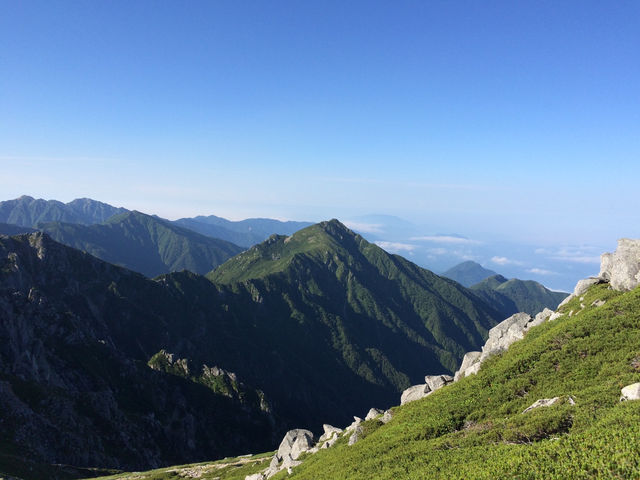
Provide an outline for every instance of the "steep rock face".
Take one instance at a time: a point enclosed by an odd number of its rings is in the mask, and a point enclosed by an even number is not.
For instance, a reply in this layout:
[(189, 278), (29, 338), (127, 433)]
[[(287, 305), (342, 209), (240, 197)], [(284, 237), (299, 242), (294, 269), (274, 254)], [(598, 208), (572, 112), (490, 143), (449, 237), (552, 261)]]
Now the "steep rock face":
[(640, 240), (637, 240), (624, 238), (619, 240), (616, 251), (612, 253), (606, 253), (601, 256), (601, 266), (599, 278), (610, 283), (611, 287), (617, 290), (627, 291), (636, 288), (640, 283)]
[[(151, 369), (146, 363), (155, 347), (164, 343), (171, 328), (166, 318), (154, 311), (143, 313), (144, 303), (127, 297), (133, 290), (160, 299), (167, 297), (162, 287), (137, 274), (105, 263), (83, 253), (58, 244), (42, 233), (0, 239), (0, 421), (2, 425), (2, 441), (21, 457), (41, 462), (137, 469), (206, 459), (252, 449), (269, 449), (273, 433), (271, 416), (260, 409), (250, 409), (204, 384)], [(169, 300), (160, 306), (159, 311), (174, 308)]]

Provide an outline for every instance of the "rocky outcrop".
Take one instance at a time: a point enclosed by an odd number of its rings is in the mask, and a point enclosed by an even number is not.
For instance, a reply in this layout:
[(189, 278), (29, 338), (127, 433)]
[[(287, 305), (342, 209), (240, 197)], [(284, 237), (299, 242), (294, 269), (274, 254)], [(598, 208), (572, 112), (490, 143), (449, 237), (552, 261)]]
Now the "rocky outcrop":
[(375, 408), (371, 408), (367, 414), (365, 418), (365, 421), (374, 419), (380, 416), (384, 413), (382, 410)]
[(640, 382), (638, 382), (627, 386), (623, 388), (622, 387), (620, 401), (636, 400), (640, 400)]
[(552, 397), (554, 398), (550, 398), (540, 399), (535, 402), (524, 410), (522, 413), (526, 413), (534, 409), (542, 407), (548, 407), (556, 403), (560, 400), (560, 397)]
[(605, 281), (608, 281), (613, 289), (624, 291), (632, 290), (640, 284), (640, 240), (623, 238), (619, 240), (616, 251), (612, 253), (605, 253), (601, 255), (601, 268), (598, 277)]
[(429, 387), (432, 392), (437, 390), (450, 383), (453, 382), (454, 378), (448, 375), (435, 375), (431, 376), (427, 375), (429, 376), (425, 376), (425, 382)]
[(302, 429), (295, 429), (287, 432), (281, 443), (268, 468), (263, 472), (246, 477), (246, 480), (260, 480), (269, 478), (282, 470), (291, 468), (301, 463), (298, 459), (301, 454), (313, 449), (314, 439), (313, 433), (308, 430)]
[(602, 278), (596, 277), (588, 277), (590, 278), (579, 280), (577, 283), (572, 294), (567, 297), (559, 304), (558, 308), (563, 306), (575, 298), (582, 296), (592, 285), (598, 284), (603, 282)]
[(491, 329), (487, 340), (481, 352), (468, 352), (464, 357), (460, 369), (455, 373), (454, 380), (456, 381), (471, 374), (477, 373), (482, 363), (490, 356), (505, 350), (514, 342), (523, 338), (525, 334), (531, 327), (536, 326), (551, 318), (553, 313), (550, 309), (545, 309), (533, 318), (529, 315), (525, 313), (518, 313), (511, 316)]
[(424, 398), (426, 396), (432, 391), (427, 384), (419, 384), (410, 387), (404, 390), (401, 396), (401, 405)]

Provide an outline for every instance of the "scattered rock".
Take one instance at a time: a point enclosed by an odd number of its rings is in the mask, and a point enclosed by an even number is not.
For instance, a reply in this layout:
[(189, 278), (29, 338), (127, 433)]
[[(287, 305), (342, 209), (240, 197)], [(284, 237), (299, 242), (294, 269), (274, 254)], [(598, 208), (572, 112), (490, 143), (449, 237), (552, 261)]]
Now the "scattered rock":
[(367, 420), (371, 420), (383, 414), (384, 413), (382, 410), (375, 408), (371, 408), (367, 414), (365, 418), (365, 422)]
[(533, 403), (532, 405), (525, 409), (522, 413), (526, 413), (530, 411), (531, 410), (541, 407), (548, 407), (556, 403), (560, 400), (560, 397), (552, 397), (554, 398), (546, 399), (540, 399)]
[(436, 375), (434, 376), (425, 376), (425, 382), (432, 392), (454, 381), (454, 378), (448, 375)]
[(280, 471), (286, 469), (299, 465), (301, 462), (297, 460), (301, 453), (310, 451), (313, 447), (314, 439), (312, 432), (302, 429), (296, 429), (288, 431), (281, 443), (277, 452), (273, 457), (269, 466), (266, 470), (260, 473), (245, 477), (245, 480), (260, 480), (271, 477)]
[(598, 307), (602, 306), (607, 302), (605, 301), (600, 299), (596, 299), (598, 300), (593, 301), (591, 305), (592, 306)]
[(554, 312), (548, 308), (545, 308), (545, 309), (537, 314), (533, 320), (528, 323), (525, 327), (528, 329), (541, 324), (550, 319)]
[[(477, 373), (479, 366), (479, 362), (482, 352), (476, 351), (470, 351), (472, 352), (467, 352), (463, 358), (462, 363), (459, 370), (455, 373), (454, 378), (454, 382), (472, 373)], [(475, 369), (471, 370), (476, 364), (478, 364)]]
[(640, 284), (640, 240), (636, 240), (624, 238), (619, 240), (615, 253), (606, 253), (601, 255), (601, 267), (599, 277), (605, 281), (608, 281), (613, 289), (625, 291), (632, 290)]
[(602, 283), (603, 279), (596, 277), (588, 277), (590, 278), (579, 280), (574, 289), (573, 293), (566, 297), (558, 306), (558, 308), (566, 304), (575, 298), (580, 296), (584, 294), (591, 286), (597, 284)]
[(354, 430), (349, 438), (348, 443), (349, 447), (350, 446), (356, 443), (362, 436), (364, 432), (362, 427), (359, 424)]
[(555, 311), (557, 312), (553, 312), (551, 316), (549, 317), (548, 321), (550, 322), (555, 320), (563, 316), (565, 314)]
[(428, 395), (432, 391), (427, 384), (421, 384), (419, 385), (415, 385), (410, 387), (404, 391), (401, 396), (401, 405), (420, 399)]
[(620, 401), (635, 400), (640, 400), (640, 382), (638, 382), (627, 386), (623, 388), (622, 387)]

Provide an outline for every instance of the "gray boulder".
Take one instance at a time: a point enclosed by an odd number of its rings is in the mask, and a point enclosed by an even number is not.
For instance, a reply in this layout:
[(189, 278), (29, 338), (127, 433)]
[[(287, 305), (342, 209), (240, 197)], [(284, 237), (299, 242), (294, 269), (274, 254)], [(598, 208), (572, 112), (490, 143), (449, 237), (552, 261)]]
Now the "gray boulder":
[(293, 460), (297, 459), (300, 454), (311, 449), (314, 443), (314, 436), (309, 430), (301, 429), (295, 429), (288, 432), (283, 439), (276, 454), (277, 457), (283, 458), (289, 454)]
[(615, 253), (605, 253), (601, 255), (601, 267), (599, 275), (601, 279), (608, 281), (613, 289), (624, 291), (632, 290), (640, 284), (640, 240), (623, 238), (619, 240)]
[(367, 414), (365, 418), (365, 421), (374, 419), (378, 417), (384, 413), (382, 410), (375, 408), (371, 408)]
[(401, 396), (401, 405), (424, 398), (426, 396), (432, 391), (427, 384), (421, 384), (419, 385), (415, 385), (410, 387), (404, 391)]
[(480, 358), (483, 352), (474, 351), (470, 351), (472, 352), (467, 352), (463, 358), (460, 368), (454, 375), (454, 382), (468, 375), (473, 373), (477, 373), (480, 365)]
[(481, 362), (489, 356), (505, 350), (514, 342), (523, 338), (528, 323), (532, 321), (532, 317), (528, 313), (520, 312), (509, 317), (494, 327), (489, 332), (489, 336), (485, 344), (482, 349)]
[(380, 420), (382, 423), (386, 424), (391, 420), (393, 416), (393, 412), (390, 410), (386, 410)]
[(360, 439), (361, 439), (363, 434), (363, 430), (362, 426), (358, 425), (353, 431), (350, 437), (349, 436), (348, 445), (350, 446), (354, 444)]
[(639, 383), (635, 383), (622, 388), (621, 393), (620, 401), (636, 400), (640, 400), (640, 381)]
[(527, 324), (526, 327), (528, 329), (541, 324), (550, 319), (554, 312), (548, 308), (545, 308), (545, 309), (537, 314), (532, 321)]
[(432, 392), (454, 381), (454, 378), (448, 375), (433, 375), (431, 376), (425, 376), (425, 382), (429, 387)]
[(560, 400), (560, 397), (552, 397), (554, 398), (546, 399), (540, 399), (535, 402), (523, 411), (522, 413), (526, 413), (534, 409), (541, 407), (548, 407), (556, 403)]

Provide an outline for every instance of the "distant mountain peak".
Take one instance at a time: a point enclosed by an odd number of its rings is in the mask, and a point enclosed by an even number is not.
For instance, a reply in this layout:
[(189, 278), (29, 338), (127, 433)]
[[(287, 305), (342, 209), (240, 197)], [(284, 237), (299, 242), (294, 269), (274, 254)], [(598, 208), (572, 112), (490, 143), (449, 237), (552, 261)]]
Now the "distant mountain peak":
[(474, 261), (468, 260), (457, 265), (442, 273), (441, 275), (456, 281), (466, 287), (469, 287), (489, 277), (497, 275), (497, 273), (483, 267), (478, 263)]

